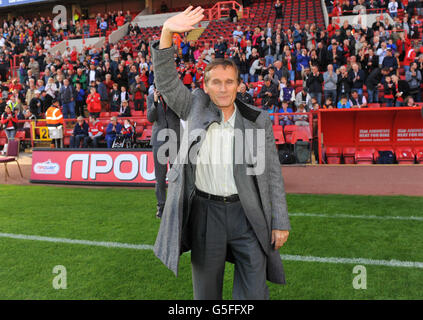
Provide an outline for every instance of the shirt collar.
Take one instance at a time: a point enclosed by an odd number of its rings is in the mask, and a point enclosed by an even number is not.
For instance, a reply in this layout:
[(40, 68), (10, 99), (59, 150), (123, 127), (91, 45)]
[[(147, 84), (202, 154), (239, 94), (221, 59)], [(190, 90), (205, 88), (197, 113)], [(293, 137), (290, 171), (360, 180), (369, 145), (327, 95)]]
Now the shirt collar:
[(223, 111), (222, 114), (221, 124), (228, 124), (233, 128), (234, 128), (235, 122), (235, 118), (237, 110), (237, 107), (235, 103), (234, 104), (234, 110), (230, 118), (225, 122), (224, 120)]

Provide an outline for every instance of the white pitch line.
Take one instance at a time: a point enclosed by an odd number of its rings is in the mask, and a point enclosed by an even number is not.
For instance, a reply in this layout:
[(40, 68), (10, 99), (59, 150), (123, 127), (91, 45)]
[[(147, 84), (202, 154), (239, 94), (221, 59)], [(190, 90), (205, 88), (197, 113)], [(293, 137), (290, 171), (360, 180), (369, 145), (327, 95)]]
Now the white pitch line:
[(153, 250), (153, 245), (140, 245), (123, 243), (115, 242), (102, 242), (86, 240), (80, 240), (64, 238), (59, 238), (40, 236), (30, 235), (16, 234), (4, 233), (0, 233), (0, 237), (7, 238), (26, 240), (40, 241), (57, 243), (78, 244), (86, 245), (91, 246), (96, 246), (114, 248), (123, 248), (141, 250)]
[(282, 259), (291, 261), (314, 262), (326, 263), (343, 264), (356, 264), (373, 265), (395, 267), (406, 267), (423, 269), (423, 262), (402, 261), (391, 259), (393, 260), (378, 260), (363, 258), (348, 258), (326, 257), (303, 256), (295, 255), (281, 255)]
[(305, 213), (289, 213), (289, 216), (297, 217), (307, 217), (330, 218), (341, 218), (364, 219), (368, 219), (373, 220), (371, 219), (382, 220), (402, 220), (419, 221), (423, 221), (423, 217), (411, 216), (387, 216), (367, 215), (363, 215), (341, 214), (327, 214)]
[[(375, 265), (393, 267), (403, 267), (423, 269), (423, 262), (402, 261), (394, 260), (378, 260), (362, 258), (350, 258), (328, 257), (303, 256), (299, 255), (288, 255), (284, 254), (280, 256), (283, 260), (294, 261), (328, 263), (339, 264), (354, 264)], [(140, 250), (153, 250), (153, 245), (131, 244), (116, 242), (111, 242), (69, 239), (67, 238), (58, 238), (41, 236), (17, 234), (5, 233), (0, 233), (0, 238), (4, 238), (39, 241), (58, 243), (75, 244), (113, 248), (120, 248)]]

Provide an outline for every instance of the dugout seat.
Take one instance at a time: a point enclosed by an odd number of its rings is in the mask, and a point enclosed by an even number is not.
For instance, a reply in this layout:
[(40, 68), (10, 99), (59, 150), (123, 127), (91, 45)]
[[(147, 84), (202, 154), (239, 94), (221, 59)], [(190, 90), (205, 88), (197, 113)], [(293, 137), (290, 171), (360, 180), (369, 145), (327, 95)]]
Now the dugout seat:
[(356, 148), (354, 147), (344, 147), (343, 151), (344, 163), (347, 164), (355, 164), (355, 156)]
[(423, 147), (415, 147), (413, 151), (415, 155), (417, 163), (422, 164), (423, 164)]
[(373, 164), (374, 158), (374, 152), (376, 151), (375, 148), (361, 148), (355, 151), (355, 162), (358, 164)]
[(336, 147), (327, 147), (326, 149), (326, 153), (327, 163), (330, 164), (340, 164), (341, 162), (342, 148)]
[(397, 149), (396, 147), (395, 153), (398, 164), (414, 164), (415, 160), (415, 155), (413, 152), (411, 147), (398, 147)]

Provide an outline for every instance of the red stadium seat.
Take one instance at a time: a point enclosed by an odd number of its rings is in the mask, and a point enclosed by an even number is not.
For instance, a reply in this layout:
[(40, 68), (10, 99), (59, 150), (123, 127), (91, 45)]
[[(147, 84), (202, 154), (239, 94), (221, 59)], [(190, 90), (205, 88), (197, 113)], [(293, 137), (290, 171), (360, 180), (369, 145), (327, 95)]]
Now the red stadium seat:
[(306, 141), (310, 141), (312, 138), (311, 132), (309, 126), (296, 126), (296, 131), (295, 129), (292, 133), (291, 139), (291, 143), (294, 144), (299, 140)]
[(355, 164), (355, 156), (356, 148), (354, 147), (344, 147), (343, 151), (344, 163), (347, 164)]
[(358, 164), (373, 164), (374, 158), (374, 152), (377, 151), (373, 148), (359, 148), (355, 153), (355, 162)]
[(336, 147), (327, 147), (326, 151), (327, 163), (330, 164), (340, 164), (341, 162), (342, 148)]
[(423, 164), (423, 147), (415, 147), (413, 151), (415, 155), (417, 163), (422, 164)]
[(395, 154), (398, 164), (414, 164), (415, 160), (415, 156), (413, 152), (411, 147), (399, 147), (395, 149)]
[(140, 136), (141, 136), (144, 129), (144, 126), (142, 125), (137, 125), (135, 129), (136, 134)]
[(24, 140), (25, 138), (25, 131), (17, 131), (15, 137), (16, 139), (20, 140)]
[(140, 137), (136, 140), (144, 144), (145, 147), (149, 142), (151, 138), (152, 132), (153, 131), (149, 128), (145, 128), (142, 133)]
[(143, 111), (132, 111), (131, 113), (133, 117), (142, 117), (143, 115)]
[(283, 144), (285, 143), (285, 139), (283, 133), (283, 127), (280, 125), (274, 125), (273, 127), (273, 131), (275, 139), (275, 143), (278, 144)]
[(292, 144), (292, 136), (293, 132), (297, 129), (297, 126), (295, 125), (286, 125), (284, 128), (285, 139), (286, 143)]

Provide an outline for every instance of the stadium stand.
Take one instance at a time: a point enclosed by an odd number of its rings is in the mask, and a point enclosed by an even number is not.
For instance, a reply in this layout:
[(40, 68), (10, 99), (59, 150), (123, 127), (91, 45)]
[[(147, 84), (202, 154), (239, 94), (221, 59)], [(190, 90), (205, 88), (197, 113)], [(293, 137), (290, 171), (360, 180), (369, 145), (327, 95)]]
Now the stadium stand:
[[(246, 89), (243, 98), (251, 98), (255, 106), (266, 109), (273, 120), (276, 145), (295, 144), (297, 139), (312, 142), (317, 139), (317, 113), (319, 109), (356, 108), (377, 108), (391, 106), (420, 107), (422, 102), (421, 92), (423, 68), (423, 50), (421, 45), (422, 21), (419, 9), (400, 5), (396, 16), (390, 17), (388, 7), (373, 8), (374, 1), (358, 1), (368, 9), (382, 15), (368, 28), (353, 22), (340, 25), (340, 19), (345, 15), (353, 14), (356, 8), (332, 1), (326, 1), (326, 5), (319, 0), (281, 1), (283, 16), (276, 17), (275, 0), (255, 1), (244, 7), (233, 1), (210, 1), (205, 19), (198, 25), (202, 29), (197, 35), (175, 35), (175, 61), (182, 80), (190, 89), (201, 88), (204, 69), (211, 59), (222, 57), (232, 58), (238, 66)], [(108, 22), (107, 36), (123, 22), (130, 22), (127, 33), (118, 41), (111, 44), (108, 40), (99, 48), (84, 47), (80, 52), (71, 48), (69, 52), (48, 54), (55, 43), (69, 39), (88, 36), (84, 32), (84, 21), (67, 31), (51, 29), (51, 22), (43, 18), (26, 19), (20, 18), (5, 22), (4, 30), (9, 33), (0, 40), (5, 46), (0, 49), (0, 74), (2, 97), (0, 109), (2, 115), (7, 104), (11, 106), (20, 122), (17, 130), (21, 139), (33, 143), (40, 135), (39, 130), (24, 130), (23, 125), (27, 118), (34, 114), (40, 122), (44, 117), (44, 112), (53, 99), (59, 99), (61, 106), (65, 99), (57, 88), (63, 87), (63, 78), (70, 78), (72, 87), (81, 82), (80, 102), (84, 109), (83, 116), (87, 118), (86, 99), (92, 80), (99, 78), (104, 85), (94, 84), (105, 102), (98, 118), (105, 128), (111, 117), (119, 115), (119, 111), (110, 108), (113, 99), (112, 84), (117, 82), (119, 92), (123, 85), (129, 93), (130, 119), (136, 126), (136, 142), (145, 147), (151, 134), (151, 125), (146, 118), (146, 98), (155, 79), (148, 44), (160, 36), (161, 25), (141, 27), (136, 13), (118, 13), (114, 12), (88, 19), (89, 37), (98, 36), (101, 18)], [(326, 146), (324, 160), (328, 163), (373, 163), (378, 160), (378, 150)], [(392, 150), (399, 164), (423, 161), (422, 151), (411, 148)], [(135, 110), (133, 85), (137, 76), (142, 84), (143, 108)], [(75, 119), (65, 119), (64, 145), (68, 146)], [(262, 92), (272, 89), (276, 85), (277, 98), (269, 102)], [(237, 21), (229, 20), (230, 8), (237, 10)], [(6, 137), (3, 129), (0, 133), (0, 147), (6, 143)], [(326, 27), (324, 14), (326, 9), (331, 19)], [(169, 8), (165, 12), (178, 12), (185, 8)], [(355, 63), (364, 76), (360, 78), (355, 70)], [(283, 111), (282, 102), (287, 102), (289, 111)], [(302, 128), (305, 122), (308, 134), (304, 137)], [(304, 106), (305, 114), (298, 114), (300, 105)], [(328, 65), (333, 65), (333, 72), (328, 72)], [(35, 97), (35, 90), (40, 91), (40, 97)], [(52, 84), (48, 83), (48, 78), (53, 78)], [(332, 96), (332, 102), (325, 99)]]

